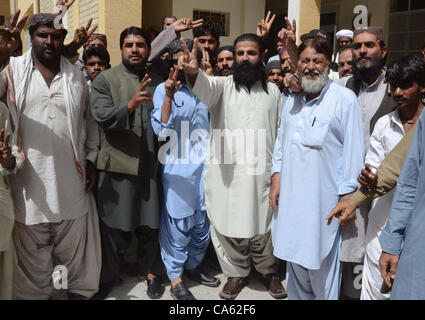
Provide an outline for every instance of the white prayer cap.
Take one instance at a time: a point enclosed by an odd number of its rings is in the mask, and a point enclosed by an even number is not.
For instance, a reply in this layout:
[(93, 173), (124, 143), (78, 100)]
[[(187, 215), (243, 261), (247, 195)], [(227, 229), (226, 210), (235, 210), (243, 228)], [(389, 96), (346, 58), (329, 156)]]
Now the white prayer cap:
[(348, 38), (353, 39), (353, 31), (344, 29), (336, 33), (336, 38), (339, 39), (342, 37), (350, 37)]

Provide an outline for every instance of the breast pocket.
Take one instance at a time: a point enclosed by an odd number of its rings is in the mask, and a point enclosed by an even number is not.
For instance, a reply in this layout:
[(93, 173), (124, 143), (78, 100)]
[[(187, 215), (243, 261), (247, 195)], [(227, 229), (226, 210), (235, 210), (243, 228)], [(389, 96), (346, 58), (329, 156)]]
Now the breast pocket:
[(321, 150), (323, 147), (324, 140), (329, 129), (329, 119), (321, 119), (317, 117), (313, 117), (307, 120), (304, 120), (304, 125), (301, 136), (301, 141), (300, 141), (303, 146), (315, 149)]

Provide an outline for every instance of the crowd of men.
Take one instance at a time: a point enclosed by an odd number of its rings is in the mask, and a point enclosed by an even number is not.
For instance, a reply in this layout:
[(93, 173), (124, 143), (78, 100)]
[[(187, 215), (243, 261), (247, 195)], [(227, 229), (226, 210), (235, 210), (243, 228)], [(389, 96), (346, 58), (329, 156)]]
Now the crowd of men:
[[(30, 49), (22, 54), (21, 31), (29, 19), (18, 10), (0, 30), (0, 299), (54, 299), (53, 275), (59, 266), (66, 267), (68, 299), (103, 299), (119, 282), (120, 274), (142, 275), (147, 283), (147, 296), (157, 300), (164, 294), (166, 278), (171, 282), (171, 296), (177, 300), (194, 300), (185, 279), (210, 287), (218, 287), (221, 281), (210, 272), (215, 266), (228, 279), (218, 294), (222, 299), (234, 300), (247, 284), (252, 268), (273, 298), (306, 299), (425, 299), (424, 280), (420, 273), (425, 264), (423, 248), (425, 175), (422, 169), (424, 137), (422, 111), (425, 104), (425, 55), (402, 57), (388, 68), (384, 29), (377, 27), (339, 31), (336, 35), (338, 45), (335, 53), (328, 33), (315, 29), (301, 36), (301, 44), (296, 45), (296, 22), (285, 19), (286, 26), (276, 35), (276, 48), (264, 47), (276, 17), (270, 13), (257, 25), (257, 33), (239, 35), (232, 46), (220, 46), (220, 31), (204, 21), (165, 16), (162, 31), (152, 42), (150, 34), (138, 26), (126, 28), (120, 35), (121, 63), (111, 68), (107, 38), (89, 24), (76, 30), (71, 44), (63, 45), (67, 30), (55, 26), (56, 13), (34, 14), (29, 20)], [(193, 29), (193, 39), (182, 39), (179, 33)], [(69, 9), (73, 1), (58, 1)], [(281, 285), (285, 273), (286, 289)]]

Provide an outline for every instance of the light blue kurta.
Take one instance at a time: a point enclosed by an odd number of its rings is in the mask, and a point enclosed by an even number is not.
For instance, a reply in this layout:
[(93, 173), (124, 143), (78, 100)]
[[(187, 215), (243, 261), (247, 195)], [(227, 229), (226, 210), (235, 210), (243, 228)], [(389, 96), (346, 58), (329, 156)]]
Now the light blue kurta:
[(396, 273), (396, 277), (390, 299), (425, 299), (425, 191), (425, 170), (423, 170), (425, 133), (424, 127), (425, 115), (423, 111), (417, 123), (415, 135), (413, 139), (400, 176), (397, 185), (390, 214), (379, 240), (383, 251), (393, 255), (401, 254)]
[(171, 217), (179, 219), (185, 218), (194, 214), (196, 210), (206, 211), (203, 180), (205, 158), (209, 145), (209, 121), (208, 108), (183, 84), (179, 90), (174, 96), (174, 101), (181, 107), (177, 107), (173, 101), (172, 110), (168, 123), (161, 123), (161, 109), (165, 95), (164, 82), (157, 87), (153, 98), (154, 108), (152, 115), (152, 125), (155, 132), (162, 140), (169, 136), (169, 141), (161, 147), (159, 153), (160, 161), (163, 165), (163, 177), (164, 199), (167, 210)]
[(353, 192), (358, 188), (357, 177), (363, 166), (364, 154), (363, 125), (360, 107), (357, 98), (352, 91), (329, 81), (322, 91), (319, 97), (307, 103), (304, 95), (290, 96), (283, 109), (281, 125), (273, 157), (272, 173), (281, 172), (281, 186), (278, 213), (273, 215), (272, 234), (275, 257), (298, 264), (308, 269), (319, 270), (322, 262), (329, 254), (338, 234), (339, 223), (335, 218), (329, 227), (325, 218), (337, 203), (340, 196)]
[(161, 216), (160, 232), (159, 239), (161, 251), (161, 255), (167, 271), (168, 279), (173, 280), (182, 276), (183, 270), (196, 268), (202, 261), (210, 240), (209, 223), (206, 211), (203, 182), (205, 158), (209, 142), (209, 116), (207, 107), (183, 84), (175, 94), (169, 121), (165, 124), (161, 120), (162, 106), (165, 96), (165, 88), (163, 83), (157, 87), (153, 98), (154, 108), (152, 115), (152, 127), (161, 140), (167, 141), (159, 150), (159, 159), (163, 166), (162, 174), (165, 206)]

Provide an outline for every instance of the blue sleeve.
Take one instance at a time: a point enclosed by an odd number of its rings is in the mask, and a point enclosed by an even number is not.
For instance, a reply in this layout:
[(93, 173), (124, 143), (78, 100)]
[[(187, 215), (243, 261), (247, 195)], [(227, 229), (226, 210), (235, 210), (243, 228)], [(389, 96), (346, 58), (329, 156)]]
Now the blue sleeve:
[(164, 101), (165, 95), (165, 91), (164, 82), (163, 84), (158, 85), (155, 91), (153, 98), (153, 102), (154, 108), (151, 115), (151, 121), (153, 129), (156, 135), (159, 135), (161, 131), (165, 128), (170, 129), (174, 128), (174, 109), (172, 105), (172, 111), (168, 123), (164, 123), (161, 121), (162, 117), (162, 106)]
[(356, 191), (359, 186), (357, 180), (357, 178), (363, 167), (364, 163), (364, 151), (363, 124), (361, 110), (357, 97), (351, 92), (349, 92), (349, 96), (344, 97), (344, 104), (341, 115), (341, 135), (343, 146), (342, 171), (342, 178), (338, 190), (338, 195), (344, 195)]
[(419, 173), (420, 169), (420, 160), (423, 154), (422, 145), (422, 122), (425, 114), (422, 113), (417, 126), (414, 138), (413, 139), (398, 181), (390, 213), (385, 227), (379, 239), (383, 251), (387, 253), (397, 255), (401, 253), (406, 228), (410, 220), (414, 206)]

